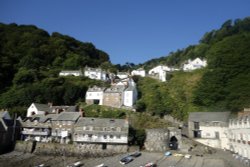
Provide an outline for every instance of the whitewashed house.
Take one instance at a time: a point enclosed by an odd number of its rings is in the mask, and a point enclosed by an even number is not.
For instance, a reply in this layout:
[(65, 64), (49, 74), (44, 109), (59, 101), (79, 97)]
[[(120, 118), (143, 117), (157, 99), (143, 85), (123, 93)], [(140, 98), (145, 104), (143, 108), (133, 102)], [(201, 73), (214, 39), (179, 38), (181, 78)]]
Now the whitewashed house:
[(138, 76), (145, 77), (146, 75), (146, 71), (142, 68), (138, 68), (140, 69), (135, 70), (134, 69), (131, 73), (132, 76)]
[(103, 105), (103, 95), (105, 88), (101, 87), (94, 86), (94, 87), (88, 89), (86, 93), (86, 97), (85, 97), (87, 105), (88, 104), (96, 104)]
[(183, 71), (191, 71), (202, 68), (207, 66), (207, 61), (205, 59), (203, 60), (199, 58), (197, 58), (193, 60), (189, 59), (188, 62), (183, 65)]
[(229, 124), (228, 136), (230, 143), (229, 147), (230, 151), (231, 151), (246, 159), (250, 160), (250, 109), (244, 109), (244, 111), (239, 113), (237, 118), (234, 118), (230, 119)]
[(51, 106), (47, 104), (32, 103), (28, 109), (27, 108), (27, 112), (26, 116), (29, 117), (31, 117), (33, 115), (38, 115), (36, 114), (43, 115), (47, 113), (51, 113), (52, 111), (52, 106)]
[(77, 70), (65, 71), (66, 70), (62, 71), (59, 73), (59, 76), (83, 76), (82, 72), (80, 71), (82, 70)]
[(173, 71), (173, 69), (167, 66), (160, 65), (156, 67), (155, 67), (148, 72), (150, 76), (151, 76), (162, 81), (163, 82), (167, 81), (166, 80), (166, 76), (168, 71), (169, 72)]
[(124, 95), (124, 106), (130, 107), (134, 107), (133, 106), (135, 103), (137, 99), (138, 92), (137, 91), (136, 86), (129, 86), (126, 90), (125, 88)]
[(228, 129), (228, 122), (229, 120), (230, 112), (192, 112), (189, 114), (188, 125), (189, 137), (199, 142), (214, 148), (229, 149), (229, 141), (227, 137)]
[(97, 68), (85, 67), (84, 74), (84, 76), (89, 77), (87, 78), (93, 79), (105, 81), (107, 80), (107, 72), (101, 69), (102, 68)]
[(124, 79), (129, 77), (129, 73), (125, 72), (117, 72), (117, 75), (115, 75), (121, 79)]

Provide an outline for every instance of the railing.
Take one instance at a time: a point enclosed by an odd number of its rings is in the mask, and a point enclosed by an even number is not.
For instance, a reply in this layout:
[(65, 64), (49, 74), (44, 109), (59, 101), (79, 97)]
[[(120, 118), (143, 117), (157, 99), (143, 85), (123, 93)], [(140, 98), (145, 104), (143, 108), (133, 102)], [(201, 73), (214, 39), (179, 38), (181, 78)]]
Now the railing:
[(21, 133), (25, 135), (36, 135), (47, 136), (51, 133), (48, 131), (22, 131)]
[(75, 137), (73, 140), (73, 141), (78, 142), (91, 142), (106, 143), (127, 143), (128, 139), (127, 141), (127, 138), (121, 139), (111, 139), (95, 138), (89, 138)]

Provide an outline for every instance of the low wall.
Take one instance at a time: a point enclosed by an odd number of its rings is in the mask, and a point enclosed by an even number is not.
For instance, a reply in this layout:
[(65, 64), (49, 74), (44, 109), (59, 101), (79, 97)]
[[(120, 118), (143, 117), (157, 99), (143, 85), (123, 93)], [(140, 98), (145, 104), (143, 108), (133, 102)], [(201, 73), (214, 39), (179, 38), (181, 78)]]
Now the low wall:
[[(120, 153), (124, 153), (127, 152), (128, 146), (126, 145), (107, 145), (105, 149), (103, 149), (103, 145), (101, 144), (83, 144), (79, 145), (73, 144), (69, 144), (49, 143), (43, 143), (37, 142), (33, 153), (39, 155), (57, 155), (72, 156), (76, 156), (93, 157), (108, 156)], [(15, 150), (23, 152), (31, 152), (32, 148), (32, 142), (19, 142), (16, 146)]]
[(14, 150), (17, 151), (27, 153), (31, 153), (32, 151), (33, 142), (31, 141), (16, 141), (15, 148)]

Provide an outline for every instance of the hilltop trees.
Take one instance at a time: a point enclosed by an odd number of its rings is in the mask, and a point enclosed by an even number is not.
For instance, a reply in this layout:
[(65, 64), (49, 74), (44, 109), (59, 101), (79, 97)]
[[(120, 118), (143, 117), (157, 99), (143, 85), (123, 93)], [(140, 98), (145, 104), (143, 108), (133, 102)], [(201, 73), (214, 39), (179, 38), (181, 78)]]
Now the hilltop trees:
[(90, 43), (84, 43), (74, 39), (74, 38), (55, 32), (50, 35), (45, 31), (31, 25), (26, 25), (8, 24), (10, 25), (0, 24), (0, 89), (0, 108), (15, 108), (15, 112), (19, 106), (27, 106), (34, 101), (41, 103), (53, 102), (55, 104), (65, 104), (72, 105), (79, 101), (84, 99), (86, 90), (91, 84), (95, 84), (99, 85), (104, 83), (97, 81), (92, 81), (86, 78), (58, 77), (59, 71), (63, 69), (69, 69), (71, 70), (83, 68), (87, 65), (95, 67), (99, 66), (103, 63), (109, 63), (109, 56), (103, 51), (96, 49), (94, 45)]

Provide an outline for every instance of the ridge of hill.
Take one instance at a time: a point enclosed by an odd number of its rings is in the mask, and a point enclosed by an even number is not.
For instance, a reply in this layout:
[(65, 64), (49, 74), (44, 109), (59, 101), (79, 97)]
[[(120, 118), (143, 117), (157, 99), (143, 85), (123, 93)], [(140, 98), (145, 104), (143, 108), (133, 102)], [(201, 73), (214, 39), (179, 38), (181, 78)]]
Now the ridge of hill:
[(27, 107), (33, 102), (43, 103), (52, 102), (56, 105), (72, 105), (85, 100), (85, 94), (89, 86), (97, 85), (102, 86), (106, 84), (101, 81), (92, 80), (85, 77), (59, 77), (58, 74), (61, 69), (80, 69), (87, 65), (93, 67), (100, 67), (106, 70), (116, 71), (117, 69), (130, 70), (143, 66), (147, 71), (157, 65), (163, 64), (174, 67), (180, 67), (186, 60), (198, 57), (207, 59), (208, 65), (206, 68), (190, 72), (176, 71), (168, 76), (168, 81), (164, 83), (147, 77), (143, 78), (134, 78), (137, 82), (139, 94), (139, 99), (136, 103), (137, 111), (162, 116), (170, 114), (177, 118), (182, 120), (187, 118), (189, 112), (200, 111), (222, 111), (227, 110), (234, 111), (238, 111), (250, 106), (250, 39), (250, 16), (242, 20), (238, 19), (234, 21), (229, 20), (222, 24), (221, 28), (207, 33), (201, 38), (200, 43), (172, 53), (165, 57), (154, 59), (139, 65), (128, 63), (124, 66), (111, 64), (108, 54), (95, 48), (94, 44), (81, 42), (71, 37), (57, 33), (48, 34), (47, 32), (32, 25), (0, 24), (0, 108), (7, 108), (22, 115)]
[(196, 111), (239, 111), (250, 106), (250, 63), (250, 16), (242, 20), (238, 19), (234, 21), (229, 20), (222, 24), (221, 28), (207, 33), (202, 37), (199, 44), (190, 46), (182, 50), (178, 50), (169, 54), (168, 56), (150, 60), (141, 65), (144, 69), (148, 70), (160, 64), (179, 68), (187, 59), (203, 58), (207, 59), (208, 65), (207, 67), (201, 70), (197, 70), (190, 72), (186, 72), (180, 71), (172, 73), (169, 81), (165, 83), (161, 83), (147, 78), (143, 78), (139, 79), (139, 93), (141, 97), (136, 104), (139, 111), (146, 111), (160, 115), (170, 114), (179, 119), (187, 119), (188, 113)]

